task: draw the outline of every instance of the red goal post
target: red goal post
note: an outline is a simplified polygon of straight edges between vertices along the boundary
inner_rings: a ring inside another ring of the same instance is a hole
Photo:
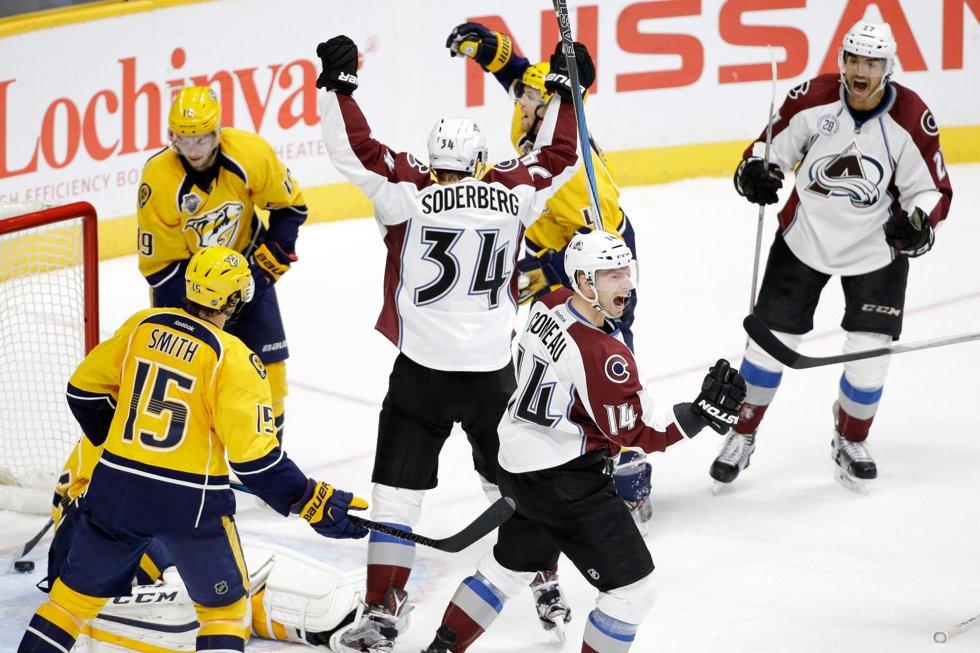
[[[81,433],[68,408],[64,395],[68,378],[85,354],[99,342],[97,213],[91,203],[82,202],[58,206],[35,204],[0,205],[0,508],[37,513],[50,511],[52,492],[62,467]]]

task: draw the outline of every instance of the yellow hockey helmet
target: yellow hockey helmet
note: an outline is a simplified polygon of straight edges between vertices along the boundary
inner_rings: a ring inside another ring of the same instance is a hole
[[[545,78],[550,71],[550,62],[544,61],[528,67],[524,72],[520,81],[520,86],[532,88],[541,93],[543,102],[549,102],[553,94],[545,88]],[[519,88],[520,93],[516,93],[517,97],[523,94],[523,88]]]
[[[236,293],[240,293],[240,302],[245,303],[251,300],[254,292],[254,282],[245,256],[229,248],[215,245],[201,249],[192,256],[185,271],[186,295],[189,302],[215,310],[222,310],[228,307],[229,303],[235,304],[240,303],[234,300]]]
[[[171,107],[168,118],[169,129],[174,133],[181,136],[194,136],[219,131],[221,121],[221,106],[214,91],[207,87],[185,87],[180,92]]]

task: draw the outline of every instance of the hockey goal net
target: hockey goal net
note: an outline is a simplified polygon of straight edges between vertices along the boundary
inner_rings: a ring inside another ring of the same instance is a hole
[[[87,352],[98,343],[98,257],[96,211],[90,204],[84,202],[60,206],[37,204],[0,205],[0,509],[40,513],[50,510],[52,493],[58,474],[81,433],[64,400],[67,380]]]

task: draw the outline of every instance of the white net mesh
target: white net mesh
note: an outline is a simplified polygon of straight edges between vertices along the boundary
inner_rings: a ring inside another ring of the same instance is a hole
[[[42,226],[31,226],[8,233],[0,233],[0,486],[9,486],[0,490],[0,507],[35,511],[39,505],[49,507],[51,492],[57,477],[80,431],[65,402],[66,383],[73,370],[85,355],[85,307],[82,218],[74,218]],[[12,217],[43,210],[39,205],[0,205],[0,223]]]

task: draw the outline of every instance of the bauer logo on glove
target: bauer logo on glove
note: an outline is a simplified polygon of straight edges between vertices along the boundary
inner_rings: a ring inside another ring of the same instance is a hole
[[[366,510],[369,504],[363,499],[345,491],[335,489],[332,485],[322,482],[316,482],[311,479],[307,490],[302,499],[292,506],[291,511],[298,514],[312,526],[314,530],[325,537],[341,539],[357,539],[365,536],[368,531],[362,526],[352,523],[348,518],[348,510]]]

